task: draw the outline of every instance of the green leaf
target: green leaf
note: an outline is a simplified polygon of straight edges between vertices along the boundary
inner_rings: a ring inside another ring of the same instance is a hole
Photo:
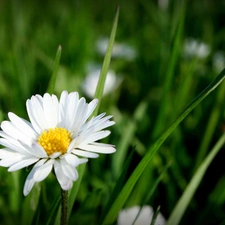
[[[113,163],[112,167],[116,177],[118,177],[122,170],[123,164],[125,160],[125,158],[127,154],[128,149],[135,135],[135,133],[138,128],[138,124],[141,123],[141,122],[143,118],[146,113],[148,104],[144,101],[142,101],[136,108],[133,116],[127,123],[124,130],[124,133],[119,142],[117,145],[117,149],[120,149],[112,156],[113,158],[112,163]]]
[[[58,219],[58,225],[60,221],[60,213],[59,215],[60,211],[58,210],[60,203],[61,197],[60,193],[55,200],[51,208],[51,211],[49,213],[50,215],[47,221],[46,225],[49,225],[53,223],[51,222],[55,220],[56,217]],[[58,213],[57,216],[56,215],[56,213]]]
[[[154,182],[152,185],[152,186],[149,190],[149,192],[147,196],[144,200],[142,204],[143,205],[147,204],[150,200],[152,196],[157,188],[163,177],[167,171],[170,166],[172,162],[170,161],[163,169],[159,176],[158,177]]]
[[[22,199],[21,190],[20,184],[21,176],[21,171],[15,171],[15,172],[10,174],[11,176],[9,178],[15,189],[14,191],[9,192],[9,206],[8,206],[13,213],[18,213],[20,210],[20,203]]]
[[[93,114],[95,117],[98,113],[98,111],[103,93],[105,82],[109,66],[111,58],[112,50],[113,50],[113,46],[116,34],[117,27],[119,15],[119,8],[118,6],[117,10],[113,25],[108,45],[104,59],[100,75],[94,98],[95,96],[99,101],[99,102]]]
[[[218,141],[214,147],[205,159],[201,164],[187,186],[181,197],[177,203],[167,222],[167,225],[178,225],[187,207],[193,196],[203,177],[207,169],[214,158],[224,144],[225,142],[225,132]]]
[[[222,82],[225,77],[225,68],[212,82],[212,83],[201,92],[183,111],[174,122],[156,141],[149,149],[148,151],[136,168],[124,186],[119,195],[110,209],[103,222],[104,225],[108,224],[112,224],[115,221],[120,210],[123,206],[130,194],[133,189],[134,186],[145,169],[148,164],[149,164],[160,147],[167,138],[172,132],[189,113],[207,96]]]
[[[61,51],[62,49],[60,45],[59,46],[57,50],[56,56],[55,58],[54,67],[50,81],[48,85],[47,92],[47,93],[52,94],[54,93],[54,91],[56,80],[58,69],[61,55]]]
[[[208,150],[209,150],[209,146],[216,128],[218,125],[219,118],[220,118],[223,113],[220,106],[224,104],[225,88],[225,83],[223,83],[218,90],[218,93],[216,97],[214,102],[214,106],[212,110],[211,114],[207,122],[207,124],[205,132],[203,135],[202,141],[198,152],[197,153],[195,166],[195,170],[194,171],[198,168],[200,164],[203,160],[206,155]]]
[[[169,97],[174,78],[175,72],[174,73],[177,64],[179,55],[181,50],[181,46],[183,30],[184,25],[185,11],[185,1],[182,1],[180,7],[179,18],[175,37],[172,50],[171,51],[168,64],[168,67],[166,71],[165,78],[163,85],[163,94],[162,98],[160,102],[160,107],[155,126],[152,136],[153,140],[161,133],[164,128],[164,125],[167,118],[168,110],[168,105],[170,101]]]
[[[160,211],[160,206],[158,206],[158,207],[154,213],[153,216],[152,220],[150,225],[158,225],[156,224],[155,224],[157,217]]]
[[[127,172],[129,168],[131,162],[135,149],[136,148],[133,148],[126,161],[123,168],[122,172],[119,177],[110,196],[110,199],[108,201],[103,213],[102,214],[99,225],[100,224],[102,224],[104,218],[107,213],[108,209],[109,210],[113,203],[115,198],[117,198],[118,194],[119,194],[123,184],[124,184],[125,179],[127,175]]]

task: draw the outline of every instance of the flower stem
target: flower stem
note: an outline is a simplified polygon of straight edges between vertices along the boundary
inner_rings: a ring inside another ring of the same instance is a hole
[[[67,225],[68,223],[68,191],[66,191],[62,189],[61,190],[61,220],[60,225]]]

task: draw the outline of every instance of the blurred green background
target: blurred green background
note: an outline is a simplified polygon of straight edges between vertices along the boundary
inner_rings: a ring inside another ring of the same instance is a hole
[[[117,79],[116,83],[111,82],[115,88],[103,98],[100,111],[114,116],[117,125],[111,128],[112,134],[106,141],[116,145],[117,151],[113,156],[103,156],[88,163],[69,224],[96,224],[116,181],[131,150],[136,149],[127,175],[131,173],[146,152],[151,143],[172,123],[186,105],[204,89],[221,71],[225,66],[225,2],[208,0],[196,1],[165,0],[151,1],[146,0],[100,1],[68,1],[38,1],[0,0],[0,120],[7,119],[7,112],[11,111],[26,119],[25,101],[33,95],[45,93],[53,68],[55,56],[58,46],[62,45],[62,53],[55,92],[59,96],[62,90],[77,91],[89,100],[91,99],[82,87],[85,79],[91,71],[101,66],[104,55],[104,45],[109,37],[117,6],[121,7],[114,52],[110,67]],[[225,84],[223,83],[198,106],[180,125],[163,145],[150,166],[146,169],[125,206],[148,204],[156,209],[160,204],[162,214],[167,218],[190,180],[195,170],[225,129],[224,110]],[[208,170],[180,224],[222,224],[225,220],[225,179],[224,168],[225,154],[222,148]],[[27,171],[23,171],[18,177],[7,173],[5,168],[0,168],[0,216],[5,224],[12,224],[13,218],[20,218],[21,208],[19,204],[23,201],[22,190]],[[35,217],[41,216],[43,222],[47,217],[47,212],[59,191],[54,179],[49,178],[43,182],[45,185],[43,197],[40,201],[44,207]],[[152,196],[147,198],[150,188],[169,162],[171,163]],[[48,190],[50,184],[56,187],[56,191]]]

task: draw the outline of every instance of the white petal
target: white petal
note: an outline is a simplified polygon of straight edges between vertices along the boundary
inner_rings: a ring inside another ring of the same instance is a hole
[[[88,159],[84,158],[79,158],[79,164],[82,164],[88,162]]]
[[[49,157],[52,159],[58,158],[61,154],[61,152],[56,152],[51,155]]]
[[[82,126],[81,130],[84,131],[82,130],[90,129],[92,126],[92,130],[94,127],[94,131],[98,130],[97,131],[101,129],[96,129],[95,126],[96,128],[96,124],[99,128],[103,122],[105,125],[105,121],[106,121],[113,116],[108,116],[104,118],[103,118],[106,113],[103,113],[99,115],[95,117],[94,117]],[[103,125],[106,127],[108,126]]]
[[[29,98],[26,102],[26,105],[28,116],[30,120],[32,125],[36,132],[41,133],[41,129],[42,130],[38,123],[37,124],[36,118],[34,112],[32,103],[30,99]]]
[[[28,139],[36,139],[37,135],[37,134],[34,130],[31,124],[27,121],[19,117],[13,113],[8,113],[8,116],[11,121],[19,131],[23,133],[27,136],[30,138]]]
[[[78,173],[76,169],[77,168],[75,168],[67,163],[63,158],[61,161],[60,159],[60,162],[63,173],[73,181],[76,181],[78,178]]]
[[[68,114],[70,118],[71,123],[72,122],[74,118],[74,116],[76,112],[78,104],[79,96],[77,92],[73,92],[69,94],[68,99]]]
[[[95,125],[99,123],[100,120],[101,122],[102,117],[103,119],[106,114],[105,112],[103,113],[102,113],[97,116],[92,118],[93,119],[92,124],[93,125]],[[106,116],[105,118],[107,118]],[[109,117],[109,116],[108,115],[108,117]]]
[[[110,145],[106,144],[102,145],[104,144],[98,145],[101,143],[97,143],[93,144],[85,145],[80,145],[79,148],[81,148],[83,150],[99,153],[110,154],[110,153],[114,153],[116,151],[114,147]]]
[[[8,147],[10,149],[23,155],[28,155],[28,156],[30,155],[28,151],[21,146],[21,144],[16,140],[9,140],[1,138],[0,139],[0,144],[2,144],[4,146]]]
[[[73,143],[72,149],[73,148],[77,148],[75,147],[79,146],[79,144],[85,141],[89,136],[93,135],[94,131],[94,127],[91,127],[91,128],[84,130],[83,130],[76,135],[71,143],[71,144]],[[70,145],[68,149],[72,148],[71,147],[71,145]]]
[[[67,109],[66,111],[67,103],[68,93],[67,91],[63,91],[60,97],[59,104],[59,126],[62,127],[66,127],[65,120],[66,117],[67,119]]]
[[[31,157],[33,158],[26,158],[22,159],[11,166],[9,167],[8,171],[10,172],[15,171],[28,166],[33,164],[39,160],[39,158],[35,157]]]
[[[36,170],[36,168],[42,165],[43,165],[46,160],[47,159],[43,159],[41,160],[36,163],[27,177],[25,182],[23,192],[25,196],[27,196],[31,190],[33,186],[35,183],[34,178],[33,180],[33,176]]]
[[[75,143],[77,143],[77,138],[74,138],[71,142],[67,150],[67,153],[70,153],[74,148],[74,146],[79,145]]]
[[[29,178],[29,174],[27,178],[28,179],[26,179],[23,191],[24,196],[27,196],[30,192],[35,183],[35,182],[30,176]]]
[[[87,111],[86,118],[84,119],[88,119],[91,114],[92,114],[98,103],[98,99],[96,99],[92,100],[88,105],[88,109]]]
[[[101,131],[94,133],[93,133],[88,137],[86,137],[82,143],[83,144],[94,142],[104,138],[108,136],[111,132],[107,130],[103,131]]]
[[[11,150],[12,149],[4,148],[2,149],[0,149],[0,159],[7,158],[12,158],[18,155],[22,156],[22,155],[16,152]]]
[[[74,116],[75,119],[72,125],[71,126],[71,131],[75,133],[74,134],[78,133],[78,132],[83,124],[84,124],[86,116],[88,104],[87,106],[86,102],[84,98],[81,98],[78,102],[77,111],[76,109],[76,114]]]
[[[29,118],[34,128],[39,134],[44,130],[48,128],[48,124],[44,114],[43,107],[41,102],[42,98],[40,96],[36,95],[37,96],[32,96],[31,99],[27,100],[26,106],[27,104],[27,110]]]
[[[36,156],[34,157],[42,158],[47,157],[47,155],[43,148],[38,144],[36,142],[32,143],[31,147],[27,145],[21,141],[18,142],[30,153],[30,155]]]
[[[60,105],[63,101],[64,102],[68,95],[68,92],[64,90],[61,94],[60,99]]]
[[[93,124],[94,125],[91,125],[95,127],[95,131],[98,131],[106,128],[115,124],[115,122],[113,121],[108,120],[113,117],[112,116],[108,116],[106,117],[105,117],[99,120],[96,119]]]
[[[43,109],[45,116],[46,119],[48,124],[48,128],[53,128],[57,126],[58,124],[58,110],[59,112],[58,105],[58,100],[56,96],[54,95],[50,96],[47,92],[43,97]]]
[[[72,152],[76,155],[89,158],[97,158],[99,155],[95,153],[85,151],[74,149],[76,150],[72,150]]]
[[[104,121],[95,126],[95,131],[97,131],[102,130],[111,126],[115,124],[115,123],[116,122],[112,121],[107,120],[109,121]]]
[[[66,128],[71,131],[72,129],[72,125],[76,119],[76,112],[78,108],[78,104],[79,96],[77,92],[73,92],[69,94],[67,104],[67,108],[64,109],[67,110],[67,116],[68,117],[64,117],[64,121],[65,119],[66,118],[67,122],[66,120]]]
[[[60,120],[59,126],[64,127],[69,130],[71,130],[71,125],[73,122],[75,114],[76,114],[77,104],[79,96],[77,92],[73,92],[68,95],[69,94],[65,91],[63,91],[62,95],[61,93],[60,101],[59,105],[60,105]]]
[[[0,162],[0,166],[7,167],[8,167],[20,161],[24,157],[20,154],[15,152],[8,149],[1,149],[0,152],[0,159],[3,159]]]
[[[14,158],[5,158],[0,161],[0,166],[5,167],[9,167],[14,164],[18,162],[19,161],[21,161],[21,156],[20,156],[15,157],[14,155]]]
[[[56,160],[54,164],[54,168],[57,179],[60,185],[63,190],[67,190],[71,189],[73,184],[71,179],[66,176],[65,175],[62,170],[61,165],[57,160]]]
[[[15,127],[15,125],[11,122],[7,121],[3,121],[1,125],[2,130],[7,134],[16,140],[22,140],[27,143],[31,142],[33,140],[31,139]]]
[[[77,167],[79,164],[79,158],[76,156],[72,154],[65,154],[64,157],[67,163],[72,166],[75,167]]]
[[[52,159],[50,160],[48,160],[45,164],[41,165],[38,167],[36,169],[33,175],[33,178],[35,182],[39,182],[43,180],[48,176],[52,169],[54,162],[54,160]]]

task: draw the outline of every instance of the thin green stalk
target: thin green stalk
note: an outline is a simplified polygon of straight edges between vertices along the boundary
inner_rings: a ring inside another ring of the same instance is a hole
[[[174,78],[174,73],[179,54],[180,50],[181,40],[183,29],[184,20],[185,14],[185,5],[183,5],[181,9],[180,16],[180,21],[177,28],[177,31],[173,45],[174,44],[171,54],[170,60],[169,60],[167,72],[166,71],[163,87],[163,95],[160,104],[159,108],[159,112],[156,120],[154,129],[152,135],[151,133],[151,138],[154,140],[162,131],[166,121],[168,105],[169,101],[170,92]]]
[[[158,207],[154,213],[152,220],[150,225],[157,225],[156,222],[157,217],[160,212],[160,206],[158,206]]]
[[[58,69],[61,56],[61,53],[62,49],[60,45],[58,46],[60,47],[58,47],[56,55],[54,64],[54,68],[52,74],[47,90],[48,93],[53,94],[54,92],[56,80]]]
[[[115,176],[118,177],[122,170],[125,159],[129,145],[133,139],[134,137],[134,135],[138,127],[138,123],[142,122],[141,121],[141,120],[146,112],[147,108],[147,103],[143,101],[137,106],[137,107],[134,113],[134,114],[133,118],[129,121],[128,121],[122,136],[118,144],[117,145],[117,149],[120,149],[111,157],[113,157],[112,164],[112,166]]]
[[[218,123],[219,118],[222,112],[221,111],[221,107],[224,103],[225,87],[225,82],[219,89],[215,102],[215,105],[212,110],[210,118],[209,118],[207,126],[198,152],[196,158],[195,170],[194,171],[196,170],[204,158],[206,154],[211,141],[215,130]]]
[[[61,190],[61,220],[60,225],[67,225],[68,223],[68,191],[66,191],[62,189]]]
[[[118,6],[117,10],[113,25],[111,32],[109,41],[105,56],[104,58],[102,67],[98,83],[94,97],[98,99],[99,101],[99,102],[93,114],[95,116],[97,115],[101,100],[103,94],[104,86],[108,70],[111,59],[112,49],[113,51],[113,46],[116,34],[117,27],[119,15],[119,8]]]

